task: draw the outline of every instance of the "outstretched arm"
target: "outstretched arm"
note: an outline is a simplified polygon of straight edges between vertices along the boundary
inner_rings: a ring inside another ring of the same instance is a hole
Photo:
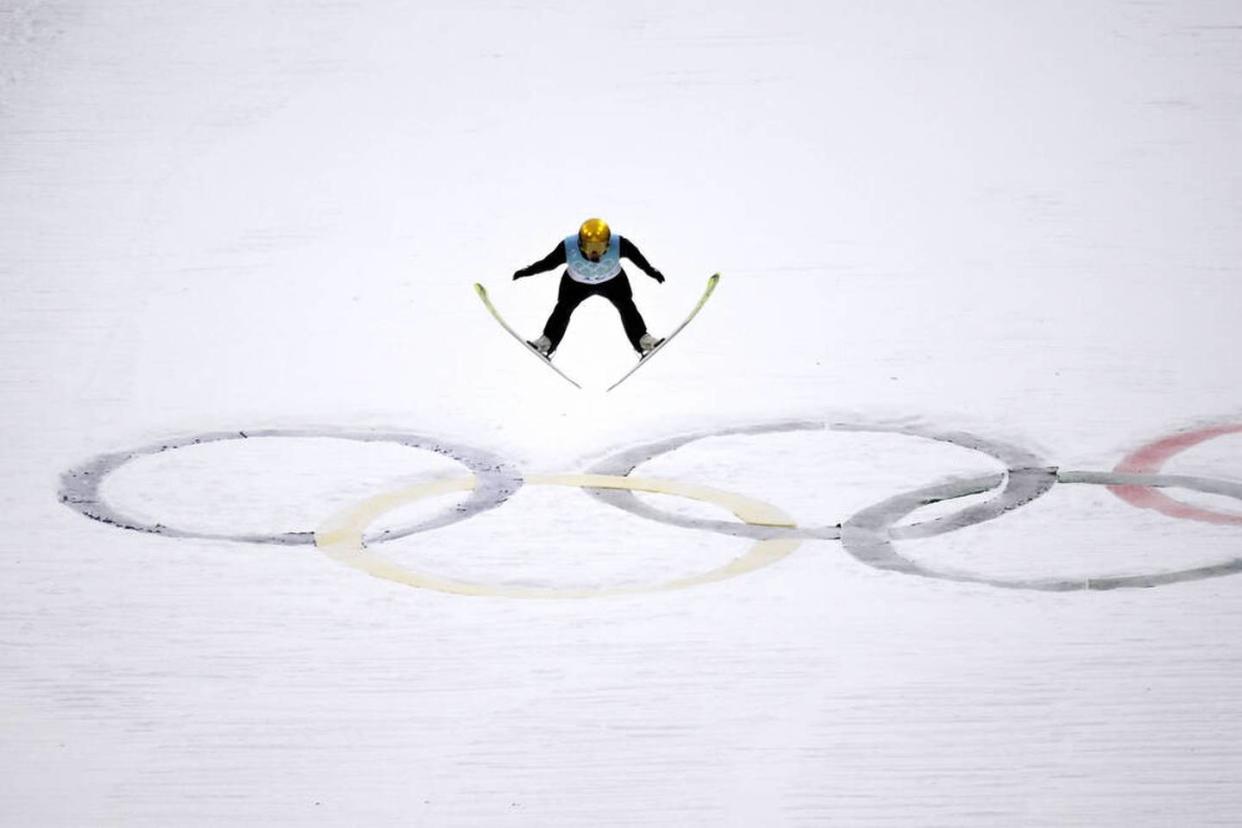
[[[654,279],[659,283],[663,283],[665,279],[661,272],[653,268],[636,246],[626,238],[622,237],[620,241],[620,255],[629,259],[639,266],[647,275]]]
[[[524,268],[517,270],[513,275],[514,280],[550,270],[567,263],[564,244],[558,244],[552,252],[542,259]]]

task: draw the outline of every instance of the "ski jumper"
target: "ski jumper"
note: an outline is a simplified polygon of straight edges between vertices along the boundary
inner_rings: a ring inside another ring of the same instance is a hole
[[[608,249],[598,262],[592,262],[580,253],[577,235],[568,237],[546,257],[516,272],[515,279],[551,270],[562,265],[567,266],[559,284],[557,302],[542,332],[551,342],[550,353],[555,351],[566,331],[572,312],[587,298],[598,295],[608,299],[618,311],[627,337],[636,351],[641,354],[640,340],[647,331],[646,325],[633,300],[631,286],[620,262],[622,256],[632,261],[649,276],[662,282],[662,275],[653,268],[634,244],[619,235],[612,234]]]

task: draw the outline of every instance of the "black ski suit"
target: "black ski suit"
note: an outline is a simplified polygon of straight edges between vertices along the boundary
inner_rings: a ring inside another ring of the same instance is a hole
[[[623,269],[615,277],[599,283],[589,284],[576,281],[569,276],[568,271],[562,274],[556,304],[542,332],[551,342],[549,354],[555,351],[564,336],[572,313],[585,299],[595,295],[603,296],[613,304],[620,314],[625,333],[635,350],[641,355],[640,339],[647,331],[646,325],[632,298],[632,288]],[[514,280],[550,270],[568,264],[563,241],[546,257],[513,273]],[[638,248],[625,237],[621,237],[619,243],[621,257],[630,259],[649,276],[661,284],[664,280],[663,275],[650,265]]]

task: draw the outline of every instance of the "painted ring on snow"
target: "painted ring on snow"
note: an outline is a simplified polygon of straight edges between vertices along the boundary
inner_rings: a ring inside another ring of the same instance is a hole
[[[926,537],[952,531],[996,518],[1041,496],[1055,483],[1055,472],[1038,457],[1026,449],[959,431],[942,431],[908,424],[813,421],[782,421],[739,426],[680,436],[623,450],[595,463],[590,472],[626,476],[645,462],[699,440],[710,437],[824,430],[890,433],[934,440],[981,452],[999,461],[1008,473],[989,476],[999,490],[995,497],[952,514],[911,525],[892,529],[893,536],[905,538]],[[651,506],[639,499],[630,491],[605,491],[588,489],[588,493],[600,500],[639,516],[671,525],[759,539],[793,537],[811,539],[837,539],[841,537],[840,525],[812,527],[780,528],[747,525],[725,520],[713,520],[681,516]]]
[[[472,476],[457,479],[438,481],[372,497],[331,517],[315,534],[316,544],[329,558],[373,576],[414,587],[461,595],[532,599],[575,599],[669,591],[727,579],[773,564],[793,552],[802,542],[797,538],[762,539],[755,542],[745,554],[726,565],[703,573],[649,586],[582,588],[528,587],[476,584],[413,571],[369,552],[363,537],[366,528],[378,518],[393,510],[426,498],[456,491],[470,491],[477,483]],[[525,484],[650,491],[710,502],[728,509],[748,524],[793,527],[791,519],[774,506],[730,492],[672,481],[594,474],[526,476]]]
[[[286,532],[267,535],[214,533],[179,529],[130,517],[102,500],[100,489],[105,479],[123,465],[138,458],[190,446],[230,440],[272,437],[299,438],[327,438],[366,442],[386,442],[434,452],[456,460],[472,472],[479,481],[468,498],[450,510],[413,525],[386,531],[379,540],[394,539],[459,522],[501,504],[522,485],[522,477],[497,457],[488,452],[417,434],[402,432],[361,432],[322,430],[267,430],[216,432],[177,438],[126,451],[100,455],[63,473],[60,484],[60,501],[90,518],[121,528],[171,537],[288,545],[313,544],[314,531]]]
[[[1166,462],[1174,456],[1196,445],[1227,434],[1242,433],[1242,423],[1220,425],[1172,435],[1146,445],[1126,456],[1113,470],[1119,474],[1142,475],[1158,475]],[[1155,490],[1153,484],[1126,482],[1109,486],[1109,490],[1124,501],[1140,508],[1151,509],[1172,517],[1216,524],[1242,525],[1242,515],[1214,511],[1184,503]],[[1197,487],[1177,484],[1166,484],[1193,489]]]
[[[986,476],[945,482],[896,496],[861,511],[843,524],[841,539],[847,552],[862,563],[874,568],[941,580],[975,583],[1001,588],[1040,591],[1099,591],[1123,588],[1144,588],[1221,576],[1242,572],[1242,558],[1233,558],[1219,563],[1168,572],[1126,576],[1106,576],[1082,578],[994,578],[953,569],[928,567],[903,556],[893,544],[891,527],[905,516],[924,505],[986,491],[995,484],[994,477]],[[1185,477],[1149,475],[1145,485],[1173,485],[1242,499],[1242,485]],[[1078,472],[1057,472],[1057,483],[1110,484],[1117,477],[1110,473]]]

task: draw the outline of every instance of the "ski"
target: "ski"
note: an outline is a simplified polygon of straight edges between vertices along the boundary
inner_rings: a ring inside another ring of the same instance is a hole
[[[720,274],[716,273],[709,278],[704,292],[687,317],[654,348],[642,357],[639,362],[608,388],[607,392],[613,390],[634,373],[671,342],[673,338],[681,332],[699,312],[712,294],[720,278]]]
[[[499,313],[492,303],[484,286],[476,282],[474,289],[490,313],[506,332],[519,342],[523,347],[560,376],[576,388],[582,389],[580,385],[554,365],[549,358],[542,354],[511,328]]]

